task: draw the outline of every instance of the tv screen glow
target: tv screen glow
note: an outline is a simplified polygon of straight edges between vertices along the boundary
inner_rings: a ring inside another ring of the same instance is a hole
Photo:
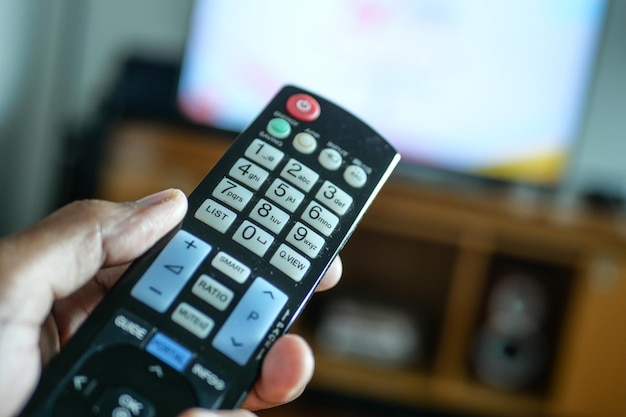
[[[195,6],[177,97],[182,111],[195,122],[238,132],[246,127],[283,84],[295,84],[322,94],[354,113],[392,142],[403,156],[403,161],[479,176],[544,184],[558,183],[580,128],[607,5],[605,0],[317,0],[311,3],[288,0],[198,0]]]

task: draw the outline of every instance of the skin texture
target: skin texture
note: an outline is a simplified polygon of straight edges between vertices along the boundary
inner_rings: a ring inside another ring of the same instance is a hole
[[[187,208],[185,195],[178,190],[169,189],[132,203],[114,203],[96,200],[79,201],[64,207],[30,228],[0,240],[0,353],[0,417],[14,416],[20,411],[33,392],[42,369],[75,331],[116,281],[131,261],[139,256],[182,220]],[[268,353],[263,365],[261,377],[244,403],[245,410],[215,412],[197,409],[184,411],[182,417],[220,416],[224,417],[251,416],[249,411],[276,406],[290,401],[299,396],[312,376],[315,361],[310,348],[301,337],[289,334],[279,339]],[[330,288],[338,282],[342,269],[339,257],[332,265],[317,291]]]

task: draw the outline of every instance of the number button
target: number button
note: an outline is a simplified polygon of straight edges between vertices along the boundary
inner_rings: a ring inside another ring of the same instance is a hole
[[[240,158],[233,166],[229,172],[230,177],[235,179],[255,190],[258,190],[260,186],[264,183],[268,176],[268,172],[257,165],[252,163],[244,158]]]
[[[329,181],[325,181],[320,189],[317,193],[315,198],[324,204],[336,213],[340,215],[344,215],[353,202],[352,197],[347,193],[336,186],[336,185]]]
[[[265,195],[271,200],[277,203],[284,208],[293,213],[303,200],[304,198],[304,194],[280,179],[275,179],[271,186],[268,189]]]
[[[281,176],[293,184],[306,191],[309,192],[320,176],[313,170],[294,159],[290,159],[281,172]]]
[[[240,226],[234,234],[233,239],[257,255],[262,257],[274,241],[274,237],[269,233],[265,231],[258,226],[246,220]]]
[[[253,195],[251,191],[231,180],[227,178],[223,178],[214,190],[212,195],[219,200],[240,211],[246,206],[251,199]]]
[[[339,218],[315,201],[312,201],[302,215],[302,219],[322,234],[328,237],[335,229],[339,222]]]
[[[259,139],[255,139],[246,150],[244,155],[251,160],[270,170],[276,169],[276,167],[284,157],[284,153],[278,149]]]
[[[281,231],[289,219],[289,214],[278,208],[278,207],[264,199],[261,199],[253,209],[250,214],[250,218],[256,221],[261,225],[276,234],[277,234]]]
[[[313,231],[302,223],[297,222],[286,237],[286,241],[306,255],[311,258],[315,258],[324,246],[325,242],[324,238]]]

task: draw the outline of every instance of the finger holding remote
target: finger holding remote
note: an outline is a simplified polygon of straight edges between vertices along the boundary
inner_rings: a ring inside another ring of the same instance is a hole
[[[128,263],[139,256],[179,223],[186,212],[187,201],[183,193],[177,190],[166,190],[133,203],[113,203],[95,200],[78,202],[68,205],[27,230],[0,240],[0,350],[4,353],[0,359],[0,402],[3,406],[0,416],[13,416],[20,410],[34,389],[42,368],[74,332],[117,279]],[[295,336],[289,336],[277,342],[268,354],[261,378],[245,405],[250,407],[261,408],[289,401],[299,394],[310,378],[313,362],[310,350],[304,342]],[[340,277],[341,267],[337,260],[325,279],[324,289],[334,285]],[[290,362],[289,372],[284,369],[285,361]],[[224,417],[241,415],[223,413]]]

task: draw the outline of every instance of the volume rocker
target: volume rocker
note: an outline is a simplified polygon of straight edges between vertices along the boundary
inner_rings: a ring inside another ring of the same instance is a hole
[[[193,273],[211,250],[211,246],[184,230],[180,230],[166,246],[131,290],[131,295],[135,298],[159,312],[165,312],[191,277]]]

